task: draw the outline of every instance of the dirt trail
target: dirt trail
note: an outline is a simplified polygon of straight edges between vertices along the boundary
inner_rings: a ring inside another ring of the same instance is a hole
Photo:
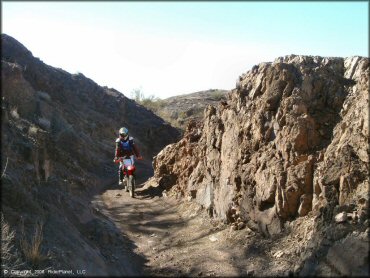
[[[127,237],[132,243],[132,251],[138,255],[137,257],[144,258],[145,263],[136,264],[143,269],[137,269],[137,274],[152,276],[218,276],[272,275],[287,275],[286,269],[291,269],[293,261],[281,258],[278,262],[273,257],[272,251],[268,248],[274,245],[271,239],[265,239],[247,228],[239,231],[232,231],[228,226],[213,220],[195,203],[191,201],[179,201],[172,197],[160,197],[160,192],[152,187],[144,188],[142,184],[137,186],[136,197],[132,198],[122,189],[109,189],[96,197],[94,203],[100,205],[100,212],[113,221],[124,237]]]

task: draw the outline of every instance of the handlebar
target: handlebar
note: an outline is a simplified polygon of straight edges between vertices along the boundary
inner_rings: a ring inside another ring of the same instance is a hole
[[[114,157],[113,162],[117,164],[117,163],[122,162],[123,162],[123,157],[117,157],[119,158],[115,158]],[[143,160],[143,158],[144,157],[141,156],[137,157],[137,160]]]
[[[113,159],[113,162],[117,164],[118,163],[124,160],[121,158],[117,158],[119,159]]]

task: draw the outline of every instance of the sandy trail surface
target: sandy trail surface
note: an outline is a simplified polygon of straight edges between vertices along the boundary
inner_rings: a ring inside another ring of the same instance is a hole
[[[171,196],[163,197],[159,189],[141,184],[137,186],[135,198],[131,198],[127,192],[117,186],[106,190],[100,195],[96,196],[95,202],[100,204],[100,212],[113,222],[120,232],[131,242],[130,251],[140,259],[140,263],[135,263],[132,269],[132,274],[151,276],[240,276],[251,275],[255,276],[266,275],[287,275],[286,269],[291,269],[294,262],[283,256],[277,259],[273,256],[278,247],[278,241],[274,244],[270,239],[266,239],[247,228],[235,231],[231,230],[229,226],[214,220],[207,215],[206,211],[193,201],[187,200],[180,201]]]

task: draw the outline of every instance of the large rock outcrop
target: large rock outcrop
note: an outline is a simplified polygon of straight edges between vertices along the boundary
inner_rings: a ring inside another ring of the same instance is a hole
[[[343,206],[352,204],[352,210],[361,211],[361,217],[366,217],[366,207],[368,203],[369,131],[368,119],[369,97],[369,59],[360,57],[342,58],[328,58],[292,55],[276,59],[273,63],[261,63],[239,78],[236,89],[230,91],[228,102],[221,102],[218,107],[209,106],[204,115],[203,125],[190,124],[184,138],[176,144],[170,145],[160,152],[154,161],[155,177],[163,188],[172,190],[183,196],[190,196],[210,211],[213,216],[228,222],[234,222],[236,214],[251,225],[267,234],[275,234],[280,232],[285,221],[292,220],[330,205],[332,211],[336,205]]]
[[[294,241],[295,265],[290,271],[300,275],[369,275],[368,253],[369,179],[369,59],[360,57],[340,58],[328,58],[292,55],[276,59],[273,63],[261,63],[239,77],[236,88],[229,93],[227,101],[221,101],[217,107],[210,106],[205,110],[203,123],[190,123],[184,136],[179,142],[168,146],[160,152],[154,160],[155,182],[170,195],[196,202],[207,210],[211,216],[237,227],[243,227],[242,221],[252,229],[272,238],[286,237],[286,242]],[[281,250],[290,250],[289,244],[281,245]],[[346,246],[346,252],[339,251],[340,246]]]

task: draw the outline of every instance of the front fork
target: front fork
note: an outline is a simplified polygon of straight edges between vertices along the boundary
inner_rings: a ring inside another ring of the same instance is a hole
[[[119,170],[119,174],[120,180],[123,180],[124,186],[123,186],[126,192],[129,191],[130,191],[131,198],[132,197],[134,197],[135,183],[135,165],[132,169],[129,165],[127,169],[123,161],[120,162]],[[131,165],[134,165],[133,155],[131,158]],[[130,170],[128,169],[129,167],[130,169]]]
[[[125,176],[124,171],[123,172],[124,165],[123,161],[120,161],[118,173],[119,174],[119,178],[122,182]],[[131,156],[130,157],[132,165],[134,165],[134,156],[133,155]],[[128,174],[132,174],[134,173],[130,173]],[[127,172],[127,169],[126,170]]]

